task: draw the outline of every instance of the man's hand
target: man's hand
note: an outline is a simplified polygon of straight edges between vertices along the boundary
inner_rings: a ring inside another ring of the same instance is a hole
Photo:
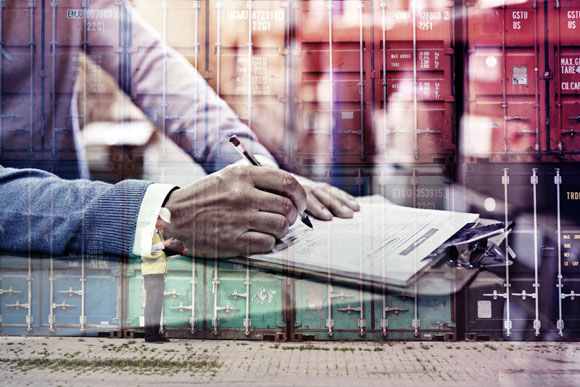
[[[182,255],[186,255],[190,252],[189,251],[185,246],[183,242],[177,239],[173,238],[169,238],[163,242],[164,248],[165,246],[164,250],[167,251],[177,253]]]
[[[173,192],[165,205],[172,212],[172,222],[166,226],[168,233],[183,241],[188,245],[193,247],[193,254],[197,256],[226,257],[236,256],[241,254],[264,253],[269,251],[274,247],[276,238],[280,238],[286,234],[290,225],[294,223],[298,213],[306,210],[306,192],[292,175],[280,170],[247,166],[230,166]]]
[[[353,211],[359,211],[360,207],[353,196],[337,188],[325,183],[315,182],[307,178],[299,176],[295,176],[306,192],[307,196],[307,209],[314,217],[324,220],[331,220],[334,215],[343,218],[353,218]]]
[[[163,243],[164,248],[168,248],[169,247],[177,241],[175,238],[171,238],[164,240]]]

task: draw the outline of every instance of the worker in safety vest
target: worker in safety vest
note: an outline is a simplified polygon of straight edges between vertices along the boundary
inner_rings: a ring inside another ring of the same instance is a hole
[[[162,308],[164,300],[165,278],[167,271],[167,258],[166,251],[172,251],[183,255],[189,252],[184,246],[182,242],[174,238],[164,239],[162,233],[163,229],[171,220],[171,214],[169,210],[164,207],[160,209],[156,222],[152,242],[151,253],[141,255],[141,266],[146,294],[146,300],[144,316],[145,318],[145,342],[154,343],[170,342],[168,338],[160,334],[160,325]]]

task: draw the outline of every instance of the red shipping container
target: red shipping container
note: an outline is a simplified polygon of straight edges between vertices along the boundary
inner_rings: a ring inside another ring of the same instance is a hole
[[[541,138],[543,127],[542,119],[540,76],[541,53],[540,44],[543,20],[541,12],[533,1],[506,2],[501,4],[482,1],[477,1],[466,4],[466,17],[463,24],[467,33],[467,51],[465,70],[466,95],[465,100],[465,115],[461,121],[462,152],[468,161],[485,158],[491,161],[500,161],[526,162],[536,159],[544,148]]]
[[[453,21],[454,9],[452,3],[441,2],[435,5],[428,2],[417,2],[414,9],[412,4],[404,1],[394,2],[384,2],[377,1],[375,5],[374,26],[374,37],[379,40],[375,54],[380,81],[376,88],[376,102],[374,120],[374,139],[375,163],[444,163],[453,161],[456,147],[453,123],[454,112],[453,79]]]
[[[296,161],[303,163],[359,163],[368,161],[372,143],[370,117],[372,107],[370,37],[371,32],[370,1],[346,1],[324,2],[297,2],[293,11],[295,38],[292,53],[292,67],[295,83],[290,86],[296,89],[295,108],[292,114],[296,117],[294,130],[296,134]]]
[[[560,9],[550,4],[549,9],[550,35],[550,67],[553,71],[553,78],[549,84],[550,108],[550,116],[551,128],[549,138],[550,150],[564,160],[575,161],[580,161],[580,41],[577,34],[580,29],[580,2],[567,0],[560,2]]]
[[[476,1],[466,1],[467,16],[468,46],[473,47],[493,47],[505,45],[510,47],[523,46],[534,46],[538,40],[539,35],[538,24],[538,8],[535,0],[502,1],[476,0]]]

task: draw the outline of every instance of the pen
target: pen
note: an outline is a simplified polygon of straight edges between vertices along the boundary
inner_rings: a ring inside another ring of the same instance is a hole
[[[263,166],[256,158],[256,157],[247,150],[237,137],[236,135],[232,135],[229,140],[233,145],[238,152],[251,164],[258,167]],[[299,215],[303,223],[309,227],[314,228],[308,216],[304,213],[300,211]]]

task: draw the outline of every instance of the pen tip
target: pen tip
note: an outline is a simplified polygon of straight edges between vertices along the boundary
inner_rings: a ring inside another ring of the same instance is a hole
[[[313,226],[308,216],[306,215],[304,215],[301,219],[303,223],[312,229],[313,229]]]

